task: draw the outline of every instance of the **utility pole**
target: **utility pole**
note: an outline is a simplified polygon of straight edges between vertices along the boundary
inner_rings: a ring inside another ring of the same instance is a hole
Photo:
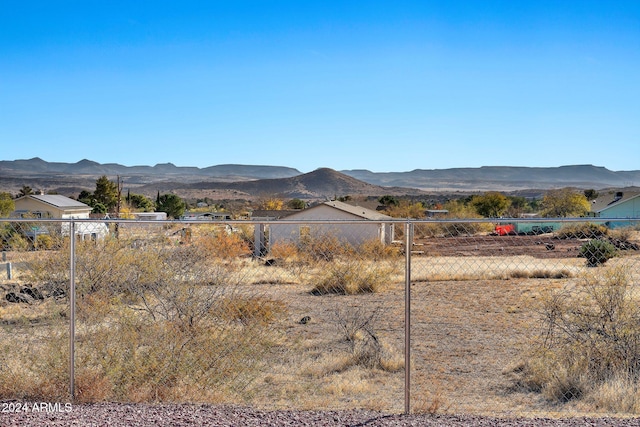
[[[120,214],[121,204],[121,199],[122,185],[119,174],[118,176],[117,174],[117,208],[116,214],[119,219]]]
[[[121,197],[122,185],[119,174],[118,176],[117,174],[117,198],[116,213],[116,217],[118,220],[120,216],[121,202]],[[119,224],[120,223],[116,222],[115,227],[115,236],[117,240],[119,237]]]

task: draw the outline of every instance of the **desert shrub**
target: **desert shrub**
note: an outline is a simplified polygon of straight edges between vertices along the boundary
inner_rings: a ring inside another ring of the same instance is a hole
[[[311,292],[316,295],[331,294],[340,294],[351,295],[365,293],[373,293],[380,292],[386,288],[391,281],[391,276],[394,270],[388,266],[375,263],[366,263],[363,261],[355,259],[350,261],[333,263],[324,273],[313,277],[312,279],[314,286]]]
[[[7,243],[10,249],[12,250],[19,251],[23,251],[28,249],[29,247],[29,241],[25,238],[21,236],[18,234],[14,234],[8,239]]]
[[[65,239],[62,244],[57,250],[40,253],[35,256],[25,256],[21,260],[25,274],[25,278],[35,283],[42,283],[53,288],[67,288],[69,281],[70,260],[69,259],[69,239]]]
[[[101,392],[78,396],[80,400],[90,401],[93,394],[112,400],[141,401],[208,401],[210,389],[231,400],[257,376],[257,369],[270,344],[271,331],[264,324],[239,324],[234,321],[222,322],[218,317],[216,321],[202,321],[191,324],[185,319],[168,320],[151,318],[128,309],[111,319],[109,327],[94,328],[87,338],[92,344],[78,347],[79,373],[80,378],[88,376],[105,389]]]
[[[267,324],[275,321],[286,312],[286,307],[283,302],[269,298],[257,296],[235,296],[231,298],[224,298],[216,306],[213,315],[220,317],[226,320],[235,320],[244,323],[250,323],[255,322]]]
[[[636,395],[636,410],[640,408],[640,396],[635,392],[640,374],[640,325],[637,320],[640,316],[640,306],[637,299],[637,291],[631,283],[631,276],[628,270],[618,267],[607,269],[597,276],[589,275],[575,287],[551,291],[544,296],[540,306],[541,334],[535,338],[525,362],[512,371],[517,372],[519,384],[529,390],[540,392],[548,399],[555,402],[564,402],[575,399],[589,401],[600,407],[602,396],[598,393],[614,384],[630,384],[625,393]],[[619,410],[610,406],[609,410]]]
[[[194,245],[149,245],[139,246],[136,240],[108,238],[97,241],[78,242],[76,246],[76,287],[79,294],[84,295],[105,289],[115,294],[126,292],[143,296],[145,291],[156,288],[161,289],[165,283],[181,283],[185,281],[192,283],[214,283],[238,281],[230,277],[236,273],[237,267],[232,263],[211,262],[207,252]],[[69,267],[68,242],[59,251],[55,251],[24,261],[31,279],[37,282],[52,283],[64,285],[68,282]]]
[[[608,235],[611,240],[615,240],[623,242],[629,242],[632,238],[634,234],[633,227],[619,227],[621,228],[616,228],[609,231]]]
[[[0,349],[0,363],[2,367],[2,375],[0,375],[0,395],[4,399],[12,399],[20,401],[67,401],[69,394],[69,372],[67,368],[69,357],[68,336],[65,332],[63,327],[58,331],[52,331],[33,340],[22,339],[17,346],[15,340],[10,343],[3,343]]]
[[[581,246],[579,252],[581,256],[587,259],[587,265],[591,267],[602,265],[608,260],[616,255],[617,251],[614,245],[607,241],[598,239],[593,239]]]
[[[54,238],[52,236],[48,235],[38,235],[35,240],[34,245],[35,248],[40,249],[50,250],[50,249],[54,248],[55,242]]]
[[[289,242],[278,242],[270,247],[269,252],[270,256],[275,258],[282,259],[294,259],[298,257],[298,248],[296,244]]]
[[[378,321],[384,314],[382,307],[371,308],[367,307],[346,307],[333,310],[332,323],[337,329],[342,341],[348,344],[349,357],[342,360],[340,371],[356,365],[372,369],[379,369],[389,372],[395,372],[404,368],[404,360],[401,354],[397,353],[394,349],[385,343],[378,333]]]
[[[380,260],[396,258],[401,255],[400,248],[385,244],[377,239],[371,239],[361,244],[357,249],[357,254],[367,259]]]
[[[305,238],[301,239],[298,245],[298,251],[301,256],[311,261],[321,261],[330,262],[341,256],[351,254],[354,252],[354,248],[347,242],[343,241],[334,235],[328,234],[328,235],[316,237],[308,236]]]
[[[221,398],[233,399],[258,376],[258,368],[277,334],[272,326],[287,311],[284,303],[256,295],[239,295],[226,286],[198,285],[183,283],[168,283],[140,290],[135,300],[125,297],[109,298],[101,292],[92,293],[78,301],[79,318],[87,328],[78,352],[79,378],[90,379],[103,390],[88,390],[78,400],[89,401],[96,398],[135,401],[216,401]]]
[[[608,235],[609,230],[606,226],[589,222],[587,223],[575,223],[563,226],[557,233],[556,237],[560,239],[569,239],[573,238],[582,239],[595,239]]]
[[[237,257],[249,255],[251,250],[247,242],[240,233],[236,233],[223,231],[217,231],[216,233],[206,235],[194,240],[194,245],[200,248],[208,254],[213,257],[228,259],[238,258]]]
[[[414,238],[419,239],[431,238],[437,236],[442,235],[443,231],[439,223],[416,223],[414,226]]]

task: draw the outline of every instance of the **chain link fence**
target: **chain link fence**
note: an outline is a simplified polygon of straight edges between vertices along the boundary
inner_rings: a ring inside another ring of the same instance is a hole
[[[192,221],[76,220],[0,219],[2,254],[0,274],[0,399],[67,401],[190,402],[245,404],[267,409],[331,409],[364,408],[396,413],[453,413],[522,416],[576,416],[592,413],[623,415],[640,413],[640,318],[639,299],[640,220],[578,219],[542,220],[409,220],[389,222],[363,221]]]

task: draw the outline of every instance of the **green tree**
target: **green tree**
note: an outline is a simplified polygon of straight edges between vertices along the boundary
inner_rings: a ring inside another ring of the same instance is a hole
[[[450,218],[464,219],[471,218],[478,218],[479,215],[475,209],[469,203],[465,203],[465,199],[453,199],[455,200],[450,200],[444,203],[443,208],[447,210]]]
[[[506,212],[506,215],[512,217],[519,217],[523,213],[528,212],[532,212],[531,204],[529,202],[525,197],[519,196],[508,196],[510,201],[510,205]]]
[[[106,214],[108,211],[105,205],[101,203],[97,202],[98,203],[93,203],[92,208],[93,206],[92,213],[97,214]]]
[[[379,203],[383,205],[388,207],[395,206],[399,206],[400,202],[396,197],[389,195],[382,195],[378,200]]]
[[[117,184],[109,180],[106,176],[101,176],[96,182],[96,189],[93,195],[93,200],[95,200],[93,206],[97,203],[101,203],[106,207],[108,211],[112,211],[118,203],[118,189]]]
[[[82,190],[79,195],[77,200],[88,205],[93,206],[93,193],[90,192],[86,190]]]
[[[287,202],[287,206],[291,209],[303,209],[306,207],[306,203],[302,200],[297,198],[293,198],[295,199],[292,199]]]
[[[20,197],[28,195],[34,194],[34,193],[33,189],[29,186],[25,185],[23,185],[21,189],[19,191],[18,196]]]
[[[152,212],[155,206],[153,201],[147,197],[143,195],[139,194],[127,194],[127,201],[132,209],[140,210],[144,212]]]
[[[386,211],[386,214],[393,217],[400,218],[425,218],[425,210],[424,205],[420,202],[415,202],[415,203],[410,200],[404,199],[398,201],[398,205],[390,205]]]
[[[546,191],[542,201],[543,212],[541,213],[546,217],[579,217],[584,216],[590,211],[591,205],[583,193],[567,188]]]
[[[597,199],[598,195],[598,193],[596,190],[592,189],[588,189],[583,191],[585,196],[589,201]]]
[[[471,199],[471,204],[480,215],[489,218],[497,218],[503,215],[509,207],[511,203],[510,199],[501,193],[497,192],[488,192],[483,195],[475,196]]]
[[[10,193],[4,192],[0,192],[0,217],[8,217],[15,209],[15,204]]]
[[[177,219],[184,213],[186,206],[185,202],[178,196],[174,194],[164,194],[158,197],[159,201],[155,209],[160,212],[166,212],[168,217],[171,217]]]

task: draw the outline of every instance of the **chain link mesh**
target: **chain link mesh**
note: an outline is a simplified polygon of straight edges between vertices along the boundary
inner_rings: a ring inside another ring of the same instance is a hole
[[[608,223],[583,220],[523,221],[424,220],[391,223],[365,222],[191,222],[112,220],[23,220],[0,220],[2,259],[0,274],[0,399],[65,400],[73,393],[76,401],[167,401],[248,404],[263,408],[328,409],[361,408],[403,413],[405,392],[410,392],[410,410],[415,413],[456,413],[529,416],[552,415],[576,416],[588,413],[637,414],[640,410],[640,394],[636,391],[640,369],[640,310],[638,304],[640,225],[634,221]],[[405,391],[405,289],[408,264],[411,289],[411,330],[410,389]],[[406,245],[403,226],[412,223],[414,239]],[[69,290],[72,277],[76,290],[74,307],[70,306]],[[71,340],[74,345],[73,383],[71,379]],[[70,233],[76,235],[71,255]]]

